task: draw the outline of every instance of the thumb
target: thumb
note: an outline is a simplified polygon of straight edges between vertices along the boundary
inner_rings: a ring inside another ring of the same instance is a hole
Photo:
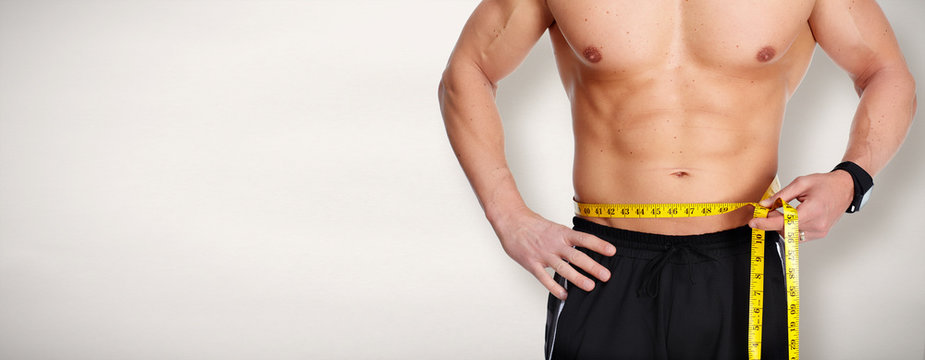
[[[808,185],[802,178],[798,178],[773,195],[766,199],[760,201],[759,205],[769,208],[776,205],[778,198],[783,202],[788,202],[797,197],[805,191]]]
[[[775,204],[778,198],[779,198],[779,192],[770,197],[762,200],[759,203],[760,206],[767,208],[771,208],[771,206]]]
[[[783,217],[779,212],[775,211],[770,211],[767,218],[755,218],[749,221],[749,227],[769,231],[782,231],[784,226]]]

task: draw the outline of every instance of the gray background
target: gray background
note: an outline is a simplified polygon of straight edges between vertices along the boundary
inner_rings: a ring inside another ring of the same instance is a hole
[[[436,84],[458,33],[477,1],[149,1],[68,1],[0,0],[0,359],[538,359],[542,354],[546,290],[502,252],[449,148],[436,102]],[[805,359],[921,359],[925,350],[925,306],[922,221],[923,129],[916,124],[899,156],[876,179],[875,195],[863,213],[844,217],[828,238],[802,245],[802,351]],[[571,216],[571,142],[568,104],[556,74],[548,39],[544,37],[519,70],[502,82],[498,102],[505,119],[510,163],[529,206],[549,218],[567,224]],[[803,84],[790,105],[784,127],[780,174],[784,184],[804,173],[827,171],[840,160],[857,97],[849,78],[819,51]],[[925,82],[925,2],[918,0],[881,1],[920,84]]]

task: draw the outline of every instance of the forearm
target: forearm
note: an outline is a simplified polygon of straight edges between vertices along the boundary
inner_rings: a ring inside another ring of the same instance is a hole
[[[481,70],[473,64],[460,61],[455,63],[451,61],[440,83],[439,98],[447,134],[456,156],[489,220],[494,224],[503,219],[505,214],[511,214],[527,209],[516,187],[514,179],[507,165],[504,150],[503,130],[499,114],[494,100],[495,86]]]
[[[843,161],[853,161],[873,175],[883,169],[897,151],[905,138],[916,110],[915,84],[911,75],[904,65],[893,68],[884,68],[869,76],[855,79],[861,99],[852,126],[847,149]]]

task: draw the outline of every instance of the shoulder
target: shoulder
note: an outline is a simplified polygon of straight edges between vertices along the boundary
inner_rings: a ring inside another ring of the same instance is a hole
[[[878,4],[875,0],[816,0],[809,23],[818,44],[837,64],[856,77],[863,77],[871,72],[884,67],[900,66],[905,68],[905,64],[898,46],[892,27]]]

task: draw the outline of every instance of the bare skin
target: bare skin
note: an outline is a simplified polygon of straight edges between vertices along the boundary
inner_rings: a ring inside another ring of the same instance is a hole
[[[573,247],[580,246],[612,257],[616,249],[605,241],[546,220],[525,206],[506,163],[501,122],[493,100],[498,81],[514,70],[545,31],[550,33],[561,78],[571,103],[575,139],[574,184],[576,200],[594,203],[738,202],[758,201],[776,174],[778,146],[785,105],[802,80],[817,43],[853,78],[860,98],[844,160],[854,161],[873,175],[880,171],[902,144],[915,111],[914,83],[887,21],[874,0],[804,0],[781,3],[717,0],[596,1],[586,0],[484,0],[465,27],[443,75],[439,95],[448,136],[460,162],[506,253],[534,275],[553,294],[563,300],[567,294],[543,268],[551,268],[582,289],[593,290],[594,282],[576,272],[574,265],[605,282],[611,277],[607,270]],[[853,182],[845,171],[800,176],[764,204],[797,199],[801,226],[808,239],[823,238],[852,201]],[[781,230],[782,218],[776,211],[767,219],[752,219],[748,208],[727,215],[684,219],[588,219],[613,227],[660,234],[701,234],[746,225],[767,230]]]

